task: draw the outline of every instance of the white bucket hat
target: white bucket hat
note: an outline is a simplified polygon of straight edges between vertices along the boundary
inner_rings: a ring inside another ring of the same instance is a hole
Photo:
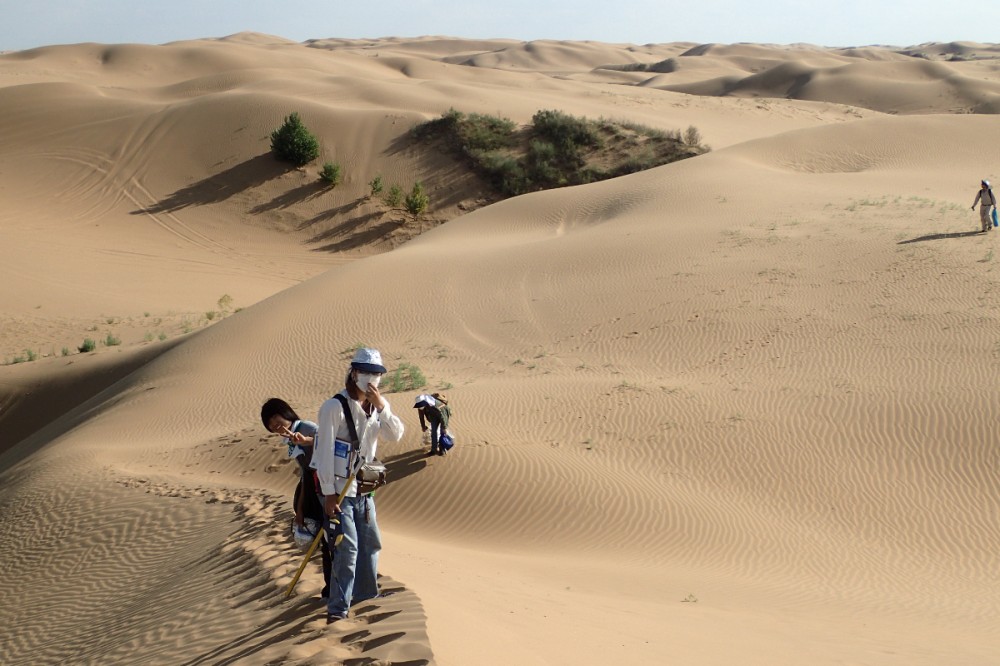
[[[435,406],[436,402],[432,396],[424,394],[416,396],[415,401],[414,408],[418,408],[426,406]]]
[[[375,349],[365,348],[358,348],[351,363],[352,368],[356,369],[363,372],[385,374],[387,371],[382,363],[382,359],[379,351]]]

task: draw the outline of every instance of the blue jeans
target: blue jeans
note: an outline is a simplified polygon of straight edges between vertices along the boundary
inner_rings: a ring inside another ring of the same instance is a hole
[[[439,446],[439,440],[442,433],[442,422],[430,422],[429,427],[431,438],[431,453],[437,453]]]
[[[327,525],[329,534],[335,539],[337,534],[343,534],[341,541],[333,550],[333,564],[327,610],[329,615],[346,617],[351,604],[378,596],[377,570],[378,558],[381,547],[381,535],[377,525],[374,498],[369,495],[345,498],[341,506],[339,530]]]

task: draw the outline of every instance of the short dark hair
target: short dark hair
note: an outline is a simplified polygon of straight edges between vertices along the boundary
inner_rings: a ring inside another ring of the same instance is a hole
[[[300,418],[288,403],[279,398],[269,398],[263,405],[261,409],[261,419],[265,429],[269,429],[269,422],[273,416],[278,415],[292,422],[300,420]]]

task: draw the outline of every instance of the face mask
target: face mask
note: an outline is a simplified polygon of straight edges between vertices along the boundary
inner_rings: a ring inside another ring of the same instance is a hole
[[[369,383],[377,388],[380,382],[381,375],[377,374],[358,373],[356,382],[359,388],[363,391],[367,391]]]

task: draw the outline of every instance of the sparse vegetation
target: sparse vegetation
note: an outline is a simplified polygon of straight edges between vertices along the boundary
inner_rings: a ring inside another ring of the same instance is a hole
[[[219,298],[217,302],[217,306],[222,313],[227,313],[233,304],[233,299],[229,294],[224,294]]]
[[[424,192],[422,183],[418,182],[414,184],[410,193],[405,200],[405,204],[407,211],[417,217],[423,214],[427,209],[429,205],[429,196]]]
[[[96,343],[93,339],[89,338],[85,338],[82,344],[78,348],[79,353],[84,353],[93,352],[96,348]]]
[[[575,117],[556,110],[541,110],[534,115],[530,125],[519,128],[509,119],[461,112],[452,109],[439,118],[414,127],[413,135],[418,141],[433,142],[469,161],[474,169],[495,191],[507,197],[534,191],[593,182],[643,170],[707,152],[696,127],[689,127],[682,137],[679,131],[668,132],[624,121],[618,122],[602,119],[598,121]]]
[[[290,162],[296,166],[301,167],[317,158],[319,154],[319,145],[315,136],[306,128],[297,112],[294,112],[285,119],[283,125],[271,133],[271,150],[279,160]]]
[[[385,204],[394,208],[399,207],[403,202],[403,190],[397,185],[392,185],[384,198]]]
[[[61,351],[61,356],[65,357],[70,355],[70,351],[68,347],[63,347]]]
[[[320,178],[330,186],[335,187],[341,183],[341,167],[339,164],[330,162],[325,162],[320,173]]]
[[[415,390],[423,387],[427,384],[426,379],[419,367],[411,364],[403,363],[387,376],[388,383],[387,388],[387,393],[392,393],[404,391]]]
[[[369,184],[370,190],[370,196],[373,197],[377,196],[383,192],[384,186],[383,180],[381,175],[376,175],[373,179]]]
[[[686,146],[697,146],[701,144],[702,139],[699,130],[693,125],[686,128],[683,139]]]
[[[121,339],[115,336],[111,333],[108,333],[103,343],[107,346],[116,346],[121,345]]]

